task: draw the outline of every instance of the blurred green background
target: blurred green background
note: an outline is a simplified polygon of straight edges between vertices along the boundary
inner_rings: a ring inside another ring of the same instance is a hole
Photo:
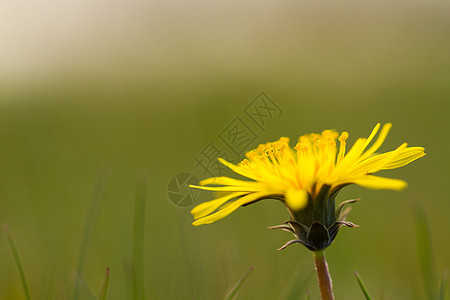
[[[292,237],[287,233],[270,231],[265,228],[289,219],[284,207],[275,201],[265,201],[243,208],[215,224],[193,228],[188,210],[173,204],[167,197],[167,185],[174,175],[187,171],[202,179],[206,177],[193,160],[211,140],[230,153],[218,136],[234,118],[241,117],[258,135],[248,148],[285,136],[296,139],[299,135],[331,128],[350,131],[350,143],[369,134],[375,123],[393,122],[393,128],[381,150],[386,152],[406,141],[413,146],[425,146],[427,156],[403,168],[379,174],[408,181],[409,187],[403,192],[365,190],[355,186],[346,188],[337,199],[363,198],[355,204],[348,219],[362,227],[354,229],[343,228],[327,253],[337,299],[363,299],[352,271],[358,270],[375,299],[426,299],[421,275],[414,223],[408,198],[421,199],[428,216],[438,277],[450,266],[450,226],[448,192],[448,169],[450,90],[450,6],[448,1],[246,1],[210,2],[204,1],[104,2],[100,1],[58,2],[51,0],[36,3],[2,3],[0,74],[0,222],[7,222],[17,240],[33,299],[68,299],[72,295],[83,230],[95,187],[105,169],[110,178],[87,253],[83,274],[77,275],[98,294],[106,265],[112,269],[107,299],[130,299],[130,274],[125,270],[131,259],[136,178],[143,169],[148,172],[145,230],[145,286],[147,299],[220,299],[250,266],[256,267],[240,291],[237,299],[282,299],[296,283],[301,300],[309,290],[312,299],[319,298],[311,252],[297,244],[277,253],[276,249]],[[20,279],[5,237],[0,240],[0,299],[24,299]],[[262,90],[284,111],[261,130],[246,116],[244,109]]]

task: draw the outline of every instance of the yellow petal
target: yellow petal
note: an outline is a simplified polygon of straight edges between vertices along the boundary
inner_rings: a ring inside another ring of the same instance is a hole
[[[374,173],[379,171],[385,169],[385,166],[389,164],[404,151],[407,147],[407,143],[403,143],[403,144],[393,151],[389,152],[383,160],[378,164],[374,166],[370,169],[369,168],[368,173]]]
[[[211,177],[200,182],[200,185],[204,186],[205,185],[215,184],[216,185],[237,186],[253,186],[258,183],[254,181],[245,181],[231,178],[227,177]]]
[[[234,193],[229,193],[229,194],[211,201],[205,202],[198,205],[194,207],[191,211],[191,213],[194,217],[194,219],[198,219],[207,215],[213,212],[222,205],[226,202],[236,197],[242,196],[246,194],[243,192],[236,192]]]
[[[386,123],[383,127],[377,139],[373,145],[363,154],[361,156],[360,161],[369,157],[378,150],[385,140],[392,126],[392,124],[390,123]]]
[[[337,165],[332,177],[331,176],[330,181],[333,181],[340,177],[348,172],[349,168],[352,168],[360,156],[365,146],[364,146],[366,139],[360,138],[355,142],[355,143],[348,153]]]
[[[241,206],[254,201],[258,199],[270,196],[269,194],[261,192],[252,193],[245,196],[231,203],[224,208],[212,214],[197,220],[192,223],[192,225],[196,226],[208,224],[212,223],[223,218],[227,216],[233,212]]]
[[[385,166],[391,163],[397,157],[406,149],[407,145],[408,144],[404,143],[395,150],[382,154],[371,157],[357,164],[353,170],[349,171],[349,175],[353,176],[357,176],[361,175],[370,174],[377,172],[385,168]]]
[[[300,156],[300,160],[297,167],[298,169],[298,180],[300,183],[302,188],[308,187],[312,185],[314,180],[315,168],[315,163],[314,158],[308,155],[302,155],[304,156]]]
[[[406,149],[392,161],[390,163],[383,167],[383,169],[392,169],[401,167],[406,165],[417,159],[422,157],[426,155],[424,152],[424,148],[420,147],[411,147]]]
[[[259,187],[238,186],[227,186],[215,187],[205,186],[189,185],[190,188],[194,188],[198,189],[211,191],[234,192],[255,192],[261,190],[261,188]]]
[[[373,189],[379,189],[400,190],[406,188],[407,184],[404,180],[395,179],[380,177],[371,175],[367,175],[358,179],[352,180],[352,182],[363,187]]]
[[[384,160],[386,160],[386,159],[389,154],[389,151],[388,153],[378,154],[380,155],[373,156],[357,164],[352,170],[348,172],[348,177],[357,177],[371,173],[370,170],[374,169],[377,165],[382,165]]]
[[[294,210],[299,210],[303,208],[307,205],[308,199],[308,194],[305,190],[301,190],[291,189],[286,192],[286,195],[285,199],[286,203],[289,207],[290,208]]]
[[[228,162],[225,160],[221,158],[218,158],[219,161],[224,165],[236,173],[237,173],[243,176],[256,180],[258,180],[258,177],[253,174],[247,169],[243,167],[238,166]]]
[[[378,124],[376,125],[367,139],[364,146],[364,149],[368,146],[378,131],[380,127],[380,123],[376,123]]]

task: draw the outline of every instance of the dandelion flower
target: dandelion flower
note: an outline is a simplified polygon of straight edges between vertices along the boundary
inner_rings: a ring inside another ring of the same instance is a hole
[[[222,159],[218,160],[236,173],[251,180],[242,180],[225,177],[214,177],[201,181],[199,186],[191,185],[191,188],[221,192],[220,197],[214,200],[202,203],[193,208],[191,212],[195,220],[192,225],[210,224],[227,216],[240,207],[265,199],[278,199],[288,207],[291,220],[282,225],[270,227],[274,229],[279,228],[293,233],[297,239],[287,242],[281,249],[293,243],[299,243],[314,251],[324,249],[330,245],[342,225],[353,227],[353,223],[345,221],[349,210],[343,210],[343,206],[355,200],[348,200],[335,207],[335,198],[340,190],[349,184],[353,184],[372,189],[403,190],[407,185],[405,181],[371,175],[379,171],[402,167],[425,155],[423,147],[407,147],[406,142],[394,150],[380,154],[376,153],[386,138],[391,127],[391,123],[386,123],[380,131],[380,123],[375,126],[368,138],[359,138],[348,151],[346,141],[349,135],[347,132],[339,133],[333,130],[326,130],[319,134],[314,133],[301,136],[295,146],[291,148],[288,137],[282,137],[277,141],[260,145],[255,149],[246,153],[246,158],[238,164],[233,164]]]

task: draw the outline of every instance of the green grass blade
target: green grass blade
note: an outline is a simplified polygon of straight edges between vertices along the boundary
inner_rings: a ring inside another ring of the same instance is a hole
[[[101,300],[105,300],[106,298],[107,291],[108,287],[110,271],[109,267],[106,267],[105,275],[104,278],[102,286],[98,299]]]
[[[360,287],[364,295],[366,300],[372,300],[372,298],[365,285],[362,279],[357,271],[354,272],[354,273],[356,277]]]
[[[109,183],[110,175],[107,171],[103,172],[98,180],[93,192],[91,204],[87,212],[87,216],[85,220],[79,254],[78,260],[77,264],[76,275],[81,278],[84,268],[85,261],[88,245],[90,244],[94,230],[101,208],[106,190],[107,184]],[[80,282],[80,280],[75,281],[75,285],[73,297],[74,300],[78,300],[80,295],[79,294],[80,288],[78,285]]]
[[[133,280],[134,274],[133,267],[133,263],[132,259],[128,259],[123,263],[124,283],[126,295],[126,299],[133,299],[134,295],[134,278]]]
[[[315,271],[306,267],[308,260],[306,256],[304,256],[287,282],[284,287],[281,295],[279,299],[286,300],[298,300],[305,290]],[[309,292],[306,292],[306,300],[310,296]]]
[[[425,287],[427,293],[428,299],[436,299],[437,284],[438,280],[437,279],[434,259],[431,239],[427,217],[422,203],[417,199],[410,198],[409,202],[412,209],[416,231],[416,236],[419,258],[422,274],[422,276]]]
[[[448,279],[447,270],[445,270],[442,278],[440,287],[439,296],[439,300],[444,300],[446,292]]]
[[[97,299],[91,289],[81,277],[76,274],[74,274],[74,278],[73,278],[75,285],[75,287],[80,298],[84,300],[97,300]]]
[[[26,296],[26,299],[30,300],[31,298],[29,289],[26,278],[24,269],[18,250],[15,240],[7,224],[3,222],[2,227],[3,231],[7,239],[14,258],[16,266],[19,272],[21,279],[24,292]]]
[[[245,281],[249,276],[254,269],[254,266],[253,266],[249,268],[249,269],[240,279],[233,287],[230,291],[226,296],[225,299],[228,300],[232,300],[236,295],[239,290]]]
[[[144,280],[144,240],[145,218],[146,183],[147,177],[144,173],[138,176],[135,204],[134,226],[133,239],[133,275],[134,299],[137,300],[141,300],[145,299]]]
[[[305,300],[310,300],[310,292],[308,291],[305,296]]]

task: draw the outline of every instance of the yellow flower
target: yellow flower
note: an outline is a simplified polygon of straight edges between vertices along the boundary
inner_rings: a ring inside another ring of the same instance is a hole
[[[288,138],[282,137],[277,141],[260,145],[255,149],[247,153],[246,158],[241,163],[234,165],[220,158],[220,162],[235,172],[252,180],[250,181],[240,180],[227,177],[214,177],[201,181],[199,186],[190,186],[194,188],[222,192],[222,196],[214,200],[202,203],[193,208],[191,212],[196,220],[193,225],[209,224],[223,218],[242,206],[264,199],[278,199],[285,203],[289,210],[294,222],[300,222],[310,228],[317,220],[328,229],[337,221],[343,223],[344,218],[336,217],[334,209],[334,198],[339,190],[343,187],[350,184],[356,184],[366,188],[400,190],[406,187],[406,182],[402,180],[379,177],[372,174],[382,170],[399,168],[425,155],[423,147],[407,147],[406,142],[394,150],[381,154],[375,153],[384,141],[391,127],[390,123],[384,125],[375,141],[369,146],[377,134],[380,128],[380,124],[376,125],[368,138],[359,138],[350,150],[346,153],[346,141],[349,136],[347,132],[343,132],[339,135],[336,131],[326,130],[319,134],[307,134],[300,137],[294,148],[290,147]],[[327,203],[329,212],[326,218],[317,217],[317,208],[314,213],[312,207],[310,217],[298,217],[318,200],[319,196]]]

